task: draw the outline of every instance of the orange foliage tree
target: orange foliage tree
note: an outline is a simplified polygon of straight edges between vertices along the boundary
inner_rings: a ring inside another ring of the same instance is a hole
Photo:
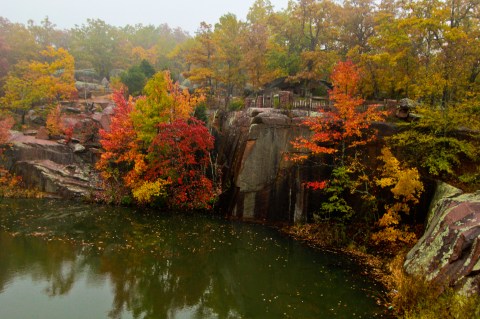
[[[369,180],[364,166],[360,160],[361,151],[359,147],[364,145],[375,138],[375,130],[371,129],[372,122],[382,120],[385,114],[374,105],[365,107],[363,98],[358,96],[358,90],[360,77],[357,67],[350,61],[337,63],[331,77],[333,88],[330,92],[330,97],[334,105],[332,110],[324,112],[320,116],[307,119],[304,124],[309,127],[312,133],[309,137],[302,137],[293,142],[294,148],[304,151],[299,155],[294,155],[293,160],[304,160],[310,156],[325,154],[330,154],[334,160],[331,164],[332,174],[330,180],[308,182],[307,187],[324,190],[329,200],[322,204],[322,212],[329,216],[342,219],[349,219],[354,212],[345,199],[346,192],[359,192],[367,199],[372,199],[366,184]],[[359,186],[365,186],[362,191]]]
[[[62,115],[61,106],[57,105],[56,107],[52,107],[49,112],[46,119],[46,127],[50,135],[60,135],[64,134],[69,141],[72,137],[73,131],[73,127],[65,124],[64,121],[64,115]]]
[[[12,117],[7,117],[3,118],[0,118],[0,144],[3,144],[7,142],[10,136],[10,132],[9,132],[12,127],[14,123],[14,121]]]
[[[133,125],[131,114],[134,109],[134,102],[132,98],[126,100],[122,91],[116,91],[112,96],[116,106],[114,113],[111,118],[110,131],[100,130],[99,134],[101,138],[100,143],[105,151],[96,165],[97,169],[101,171],[101,175],[109,185],[108,189],[112,189],[111,198],[114,202],[119,203],[123,197],[127,197],[128,193],[122,186],[132,187],[145,166],[144,163],[144,157],[139,148],[138,137]]]

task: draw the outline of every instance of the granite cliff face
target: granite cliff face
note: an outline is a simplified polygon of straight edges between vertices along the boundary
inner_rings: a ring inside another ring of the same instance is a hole
[[[286,158],[286,154],[294,151],[291,142],[301,136],[307,136],[311,133],[308,128],[302,125],[307,112],[298,111],[290,112],[282,110],[263,108],[251,108],[244,112],[240,112],[225,114],[223,118],[219,119],[219,131],[216,135],[218,155],[217,163],[222,167],[223,185],[227,191],[221,204],[226,213],[236,218],[247,219],[296,222],[305,220],[308,206],[308,193],[302,182],[313,179],[313,172],[319,172],[304,164],[300,165]]]
[[[480,192],[465,194],[460,190],[443,183],[439,183],[435,196],[431,204],[426,232],[408,254],[404,267],[408,273],[423,276],[434,284],[451,287],[465,294],[480,294]]]

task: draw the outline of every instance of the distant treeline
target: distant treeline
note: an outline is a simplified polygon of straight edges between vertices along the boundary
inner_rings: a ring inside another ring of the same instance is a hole
[[[269,0],[256,0],[252,5],[244,22],[232,14],[225,14],[214,25],[203,22],[193,37],[181,29],[172,29],[165,24],[159,26],[145,25],[114,27],[100,20],[89,20],[84,24],[68,30],[60,30],[47,18],[38,24],[30,22],[26,25],[11,22],[0,17],[0,77],[4,77],[19,61],[38,58],[38,52],[47,46],[63,47],[74,57],[76,70],[94,68],[100,77],[107,77],[119,70],[126,70],[146,59],[156,70],[170,69],[173,78],[178,79],[182,76],[188,80],[183,84],[205,89],[208,93],[227,96],[244,94],[245,90],[256,91],[275,79],[286,77],[287,81],[303,87],[305,92],[315,94],[318,81],[328,79],[337,61],[351,59],[361,70],[361,93],[368,98],[398,98],[407,97],[432,105],[447,105],[479,91],[480,55],[480,7],[477,0],[443,1],[439,0],[399,1],[349,0],[342,3],[326,0],[293,0],[285,10],[275,11]]]
[[[167,56],[176,46],[186,41],[189,37],[188,33],[179,28],[173,29],[166,24],[162,24],[158,26],[137,24],[133,26],[117,27],[108,24],[101,20],[88,19],[85,24],[66,30],[59,30],[53,22],[46,18],[38,24],[30,20],[27,25],[12,22],[0,16],[0,77],[4,77],[15,65],[22,61],[36,60],[40,59],[40,52],[50,46],[57,48],[65,48],[74,57],[76,69],[94,69],[96,76],[109,78],[111,74],[118,74],[118,70],[125,70],[143,60],[147,60],[157,69],[170,69],[178,73],[182,70],[172,64],[173,60]]]

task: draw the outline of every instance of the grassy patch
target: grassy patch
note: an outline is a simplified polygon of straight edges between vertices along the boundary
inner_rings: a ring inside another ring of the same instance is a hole
[[[465,319],[480,318],[480,296],[464,296],[457,293],[452,289],[426,281],[422,276],[412,276],[405,273],[403,266],[405,258],[405,254],[399,254],[389,263],[390,275],[389,277],[392,288],[390,294],[392,305],[399,318],[410,319],[435,319],[440,318]]]

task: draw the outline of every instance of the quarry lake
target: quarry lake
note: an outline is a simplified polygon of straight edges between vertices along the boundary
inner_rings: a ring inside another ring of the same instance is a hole
[[[0,201],[0,318],[70,318],[323,318],[370,318],[381,315],[383,311],[377,303],[381,288],[365,275],[357,264],[345,255],[317,250],[295,241],[266,226],[227,220],[207,215],[185,215],[132,208],[100,206],[74,202],[50,200],[5,200]]]

